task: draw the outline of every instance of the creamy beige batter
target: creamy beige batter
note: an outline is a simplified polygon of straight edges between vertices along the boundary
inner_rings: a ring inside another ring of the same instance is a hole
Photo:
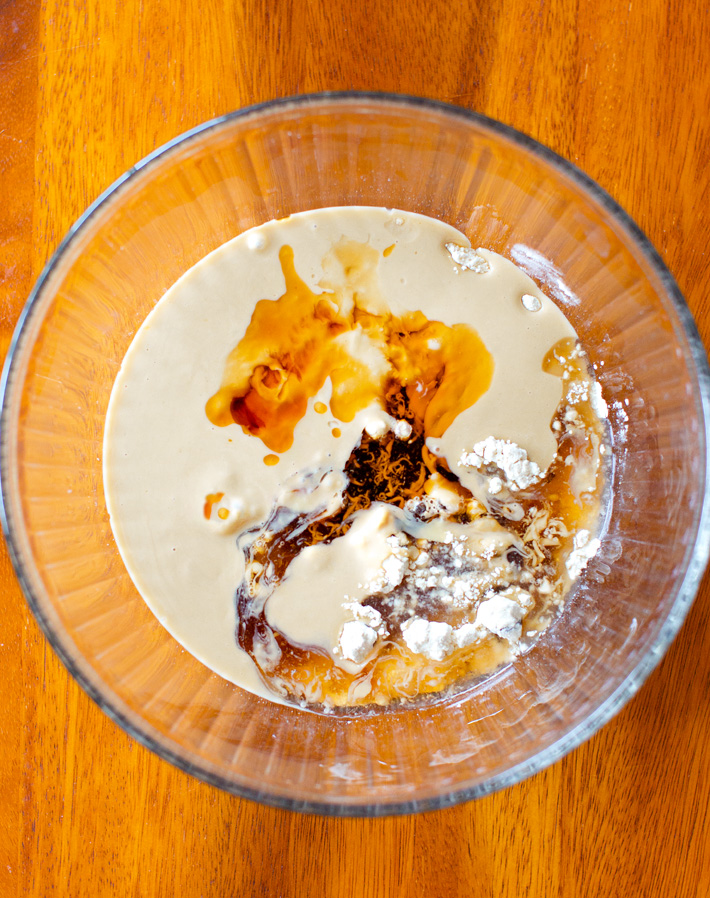
[[[561,375],[542,368],[554,345],[575,339],[575,332],[560,311],[514,263],[483,249],[467,256],[468,240],[449,225],[412,213],[369,207],[344,207],[309,211],[248,231],[216,250],[187,272],[160,300],[135,337],[116,381],[109,406],[104,441],[104,481],[112,528],[124,562],[138,590],[164,626],[188,650],[217,673],[255,693],[278,701],[235,640],[235,589],[245,576],[244,554],[235,547],[239,536],[264,522],[274,505],[305,513],[321,507],[335,512],[344,486],[343,468],[365,430],[373,436],[399,426],[374,400],[348,420],[333,415],[333,382],[327,378],[295,425],[291,447],[282,439],[276,450],[238,425],[218,426],[206,415],[207,400],[221,401],[220,385],[240,375],[233,351],[243,338],[258,302],[281,298],[286,288],[281,248],[290,247],[297,276],[325,301],[337,293],[340,304],[365,303],[368,311],[403,316],[416,311],[448,327],[469,325],[492,358],[492,377],[483,394],[426,444],[477,497],[487,502],[486,485],[474,463],[462,463],[466,453],[491,437],[518,445],[542,473],[554,462],[558,441],[550,425],[565,391]],[[318,646],[346,670],[358,667],[337,655],[338,636],[348,618],[342,603],[366,600],[366,583],[388,556],[383,539],[401,530],[386,513],[353,527],[346,536],[293,561],[293,573],[265,604],[268,622],[295,643]],[[338,339],[348,359],[383,377],[388,369],[380,347],[358,327]],[[367,248],[367,264],[350,266],[334,248],[358,244]],[[407,538],[444,539],[441,524],[435,521]]]

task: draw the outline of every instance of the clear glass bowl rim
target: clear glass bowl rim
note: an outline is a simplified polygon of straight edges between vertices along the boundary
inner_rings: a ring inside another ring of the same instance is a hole
[[[137,741],[183,771],[235,795],[278,808],[334,816],[382,816],[435,810],[471,800],[513,785],[555,763],[598,731],[632,698],[662,658],[678,632],[697,593],[710,553],[710,454],[710,366],[694,318],[674,278],[643,231],[612,197],[578,167],[526,134],[480,113],[428,98],[382,92],[338,91],[298,95],[247,106],[203,123],[173,138],[140,160],[110,185],[79,217],[49,259],[31,291],[14,330],[0,381],[0,522],[14,569],[28,604],[38,624],[68,671],[100,709]],[[77,236],[87,228],[97,211],[111,201],[125,184],[150,168],[153,163],[202,135],[239,119],[256,118],[277,111],[315,108],[332,104],[364,104],[436,113],[465,121],[502,137],[556,169],[601,206],[623,230],[659,280],[687,342],[686,363],[695,368],[694,399],[702,424],[701,437],[705,451],[705,462],[699,478],[703,499],[694,542],[687,552],[689,562],[673,604],[657,636],[635,668],[587,718],[553,744],[526,761],[471,788],[454,791],[424,800],[349,804],[294,800],[282,794],[267,793],[232,781],[201,764],[187,760],[135,724],[93,683],[89,681],[64,644],[62,635],[48,619],[26,573],[26,562],[15,537],[11,500],[13,483],[6,464],[12,432],[8,431],[10,399],[23,345],[47,281]]]

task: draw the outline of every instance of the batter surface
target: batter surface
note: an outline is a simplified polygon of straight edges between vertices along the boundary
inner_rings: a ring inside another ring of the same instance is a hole
[[[386,703],[454,686],[468,676],[488,672],[531,644],[558,612],[571,585],[598,547],[604,404],[574,330],[558,308],[513,263],[487,250],[472,250],[464,235],[442,222],[407,212],[367,207],[342,207],[302,213],[246,232],[218,249],[185,274],[158,303],[134,338],[113,389],[104,436],[104,486],[116,542],[137,589],[165,627],[197,658],[224,677],[264,697],[325,707]]]

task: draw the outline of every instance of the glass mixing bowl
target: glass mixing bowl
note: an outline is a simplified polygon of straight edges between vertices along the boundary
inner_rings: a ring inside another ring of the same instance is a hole
[[[39,624],[70,671],[98,704],[131,735],[179,767],[231,792],[283,807],[334,814],[380,814],[436,808],[505,787],[545,767],[588,738],[634,694],[676,635],[696,591],[708,554],[707,451],[708,367],[692,318],[671,276],[640,230],[598,186],[568,163],[519,133],[476,114],[430,101],[383,95],[346,94],[303,97],[244,110],[198,127],[143,160],[100,197],[73,228],[45,269],[21,317],[3,377],[2,448],[3,525],[18,576]],[[560,617],[531,651],[453,699],[350,718],[316,714],[267,702],[218,677],[183,650],[153,617],[129,579],[111,534],[102,485],[102,438],[109,393],[125,352],[140,323],[168,287],[204,255],[249,227],[305,209],[350,204],[396,207],[437,217],[459,227],[473,242],[516,260],[565,310],[598,370],[613,433],[612,496],[602,544]]]

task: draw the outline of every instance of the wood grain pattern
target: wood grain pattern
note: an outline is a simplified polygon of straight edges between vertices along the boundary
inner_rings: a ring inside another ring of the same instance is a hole
[[[539,0],[360,2],[301,0],[127,0],[120,4],[79,0],[0,0],[0,348],[3,354],[31,283],[73,220],[121,172],[157,146],[193,125],[239,106],[300,92],[352,88],[395,91],[440,98],[496,117],[542,141],[583,168],[626,208],[654,242],[688,299],[706,343],[710,340],[710,227],[710,9],[705,0]],[[11,896],[197,896],[258,895],[398,896],[422,894],[490,898],[609,896],[707,896],[710,892],[710,583],[706,580],[679,638],[636,698],[600,734],[557,765],[516,787],[474,803],[427,815],[372,821],[306,817],[261,807],[220,793],[173,769],[136,744],[98,710],[67,675],[28,614],[3,546],[0,556],[3,613],[0,617],[0,894]]]

